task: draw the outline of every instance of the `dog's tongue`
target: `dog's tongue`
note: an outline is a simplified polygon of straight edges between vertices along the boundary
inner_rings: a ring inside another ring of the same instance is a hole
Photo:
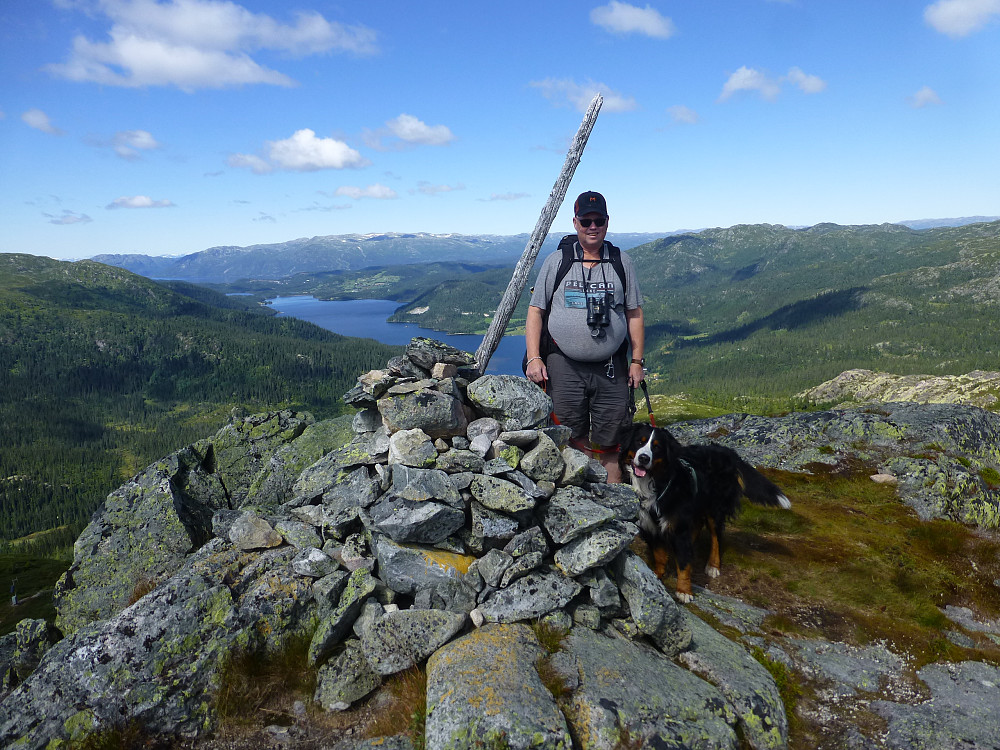
[[[647,473],[645,469],[633,465],[633,470],[634,474],[638,477],[644,477]]]

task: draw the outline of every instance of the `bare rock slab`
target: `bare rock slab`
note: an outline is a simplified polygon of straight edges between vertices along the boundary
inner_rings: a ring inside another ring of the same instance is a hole
[[[564,686],[571,693],[563,706],[580,747],[608,750],[619,747],[736,749],[739,745],[735,728],[736,714],[716,688],[677,665],[650,647],[623,639],[610,637],[577,627],[564,643],[564,649],[552,656],[549,663],[564,681]]]
[[[518,750],[525,748],[569,749],[573,745],[566,722],[552,696],[541,682],[533,664],[545,654],[529,627],[522,624],[486,626],[449,644],[435,653],[427,662],[427,713],[425,737],[427,750],[456,750],[497,746]]]

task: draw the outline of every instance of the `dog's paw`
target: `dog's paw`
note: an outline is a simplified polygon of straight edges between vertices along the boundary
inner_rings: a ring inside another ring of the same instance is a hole
[[[710,578],[716,578],[720,576],[721,572],[719,568],[709,565],[705,569],[705,574]]]
[[[694,598],[692,594],[681,592],[679,590],[676,594],[677,599],[681,602],[687,604],[692,602]]]

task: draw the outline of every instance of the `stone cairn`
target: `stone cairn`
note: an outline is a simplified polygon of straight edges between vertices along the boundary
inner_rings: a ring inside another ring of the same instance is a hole
[[[736,718],[718,693],[702,695],[697,712],[689,706],[695,687],[685,681],[673,706],[649,712],[649,691],[665,702],[665,671],[685,672],[669,662],[693,650],[692,633],[702,624],[678,606],[631,546],[637,532],[638,498],[630,487],[608,484],[604,468],[567,444],[568,429],[549,426],[550,398],[523,377],[479,375],[469,354],[428,339],[414,339],[403,355],[364,375],[343,399],[359,409],[346,435],[343,419],[318,421],[289,411],[233,417],[217,434],[155,462],[109,495],[75,544],[74,562],[55,588],[56,630],[41,621],[25,621],[0,641],[0,745],[42,749],[57,739],[77,741],[130,715],[152,732],[196,736],[215,724],[212,700],[226,656],[244,650],[278,651],[293,634],[311,637],[307,659],[319,671],[315,700],[328,710],[342,710],[376,690],[385,677],[428,660],[428,737],[461,733],[482,719],[478,700],[457,701],[454,670],[441,667],[460,652],[468,665],[497,649],[497,633],[531,665],[539,655],[525,640],[526,624],[541,622],[569,632],[583,661],[605,649],[609,664],[634,671],[594,692],[595,707],[615,690],[633,690],[614,705],[632,705],[646,723],[674,714],[704,716],[732,740]],[[781,740],[788,735],[780,702],[771,684],[767,732]],[[560,748],[569,744],[564,720],[548,696],[546,719]],[[482,666],[492,681],[503,664],[513,669],[520,659],[491,657]],[[528,714],[512,703],[493,717],[508,724]],[[538,684],[527,693],[511,687],[507,700],[548,694]],[[603,721],[616,732],[621,714],[608,704]],[[539,682],[532,670],[509,678],[512,685]],[[733,643],[748,670],[764,671]],[[755,687],[746,715],[761,714]],[[583,667],[566,664],[566,679],[578,679]],[[640,673],[658,687],[636,689]],[[685,722],[691,732],[703,732],[706,723]],[[491,644],[475,647],[477,633]]]

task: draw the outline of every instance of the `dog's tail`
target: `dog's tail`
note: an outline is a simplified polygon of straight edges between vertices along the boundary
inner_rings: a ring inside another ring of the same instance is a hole
[[[756,504],[766,506],[779,507],[785,509],[791,508],[791,503],[781,489],[750,465],[740,458],[739,469],[741,484],[745,496]]]

